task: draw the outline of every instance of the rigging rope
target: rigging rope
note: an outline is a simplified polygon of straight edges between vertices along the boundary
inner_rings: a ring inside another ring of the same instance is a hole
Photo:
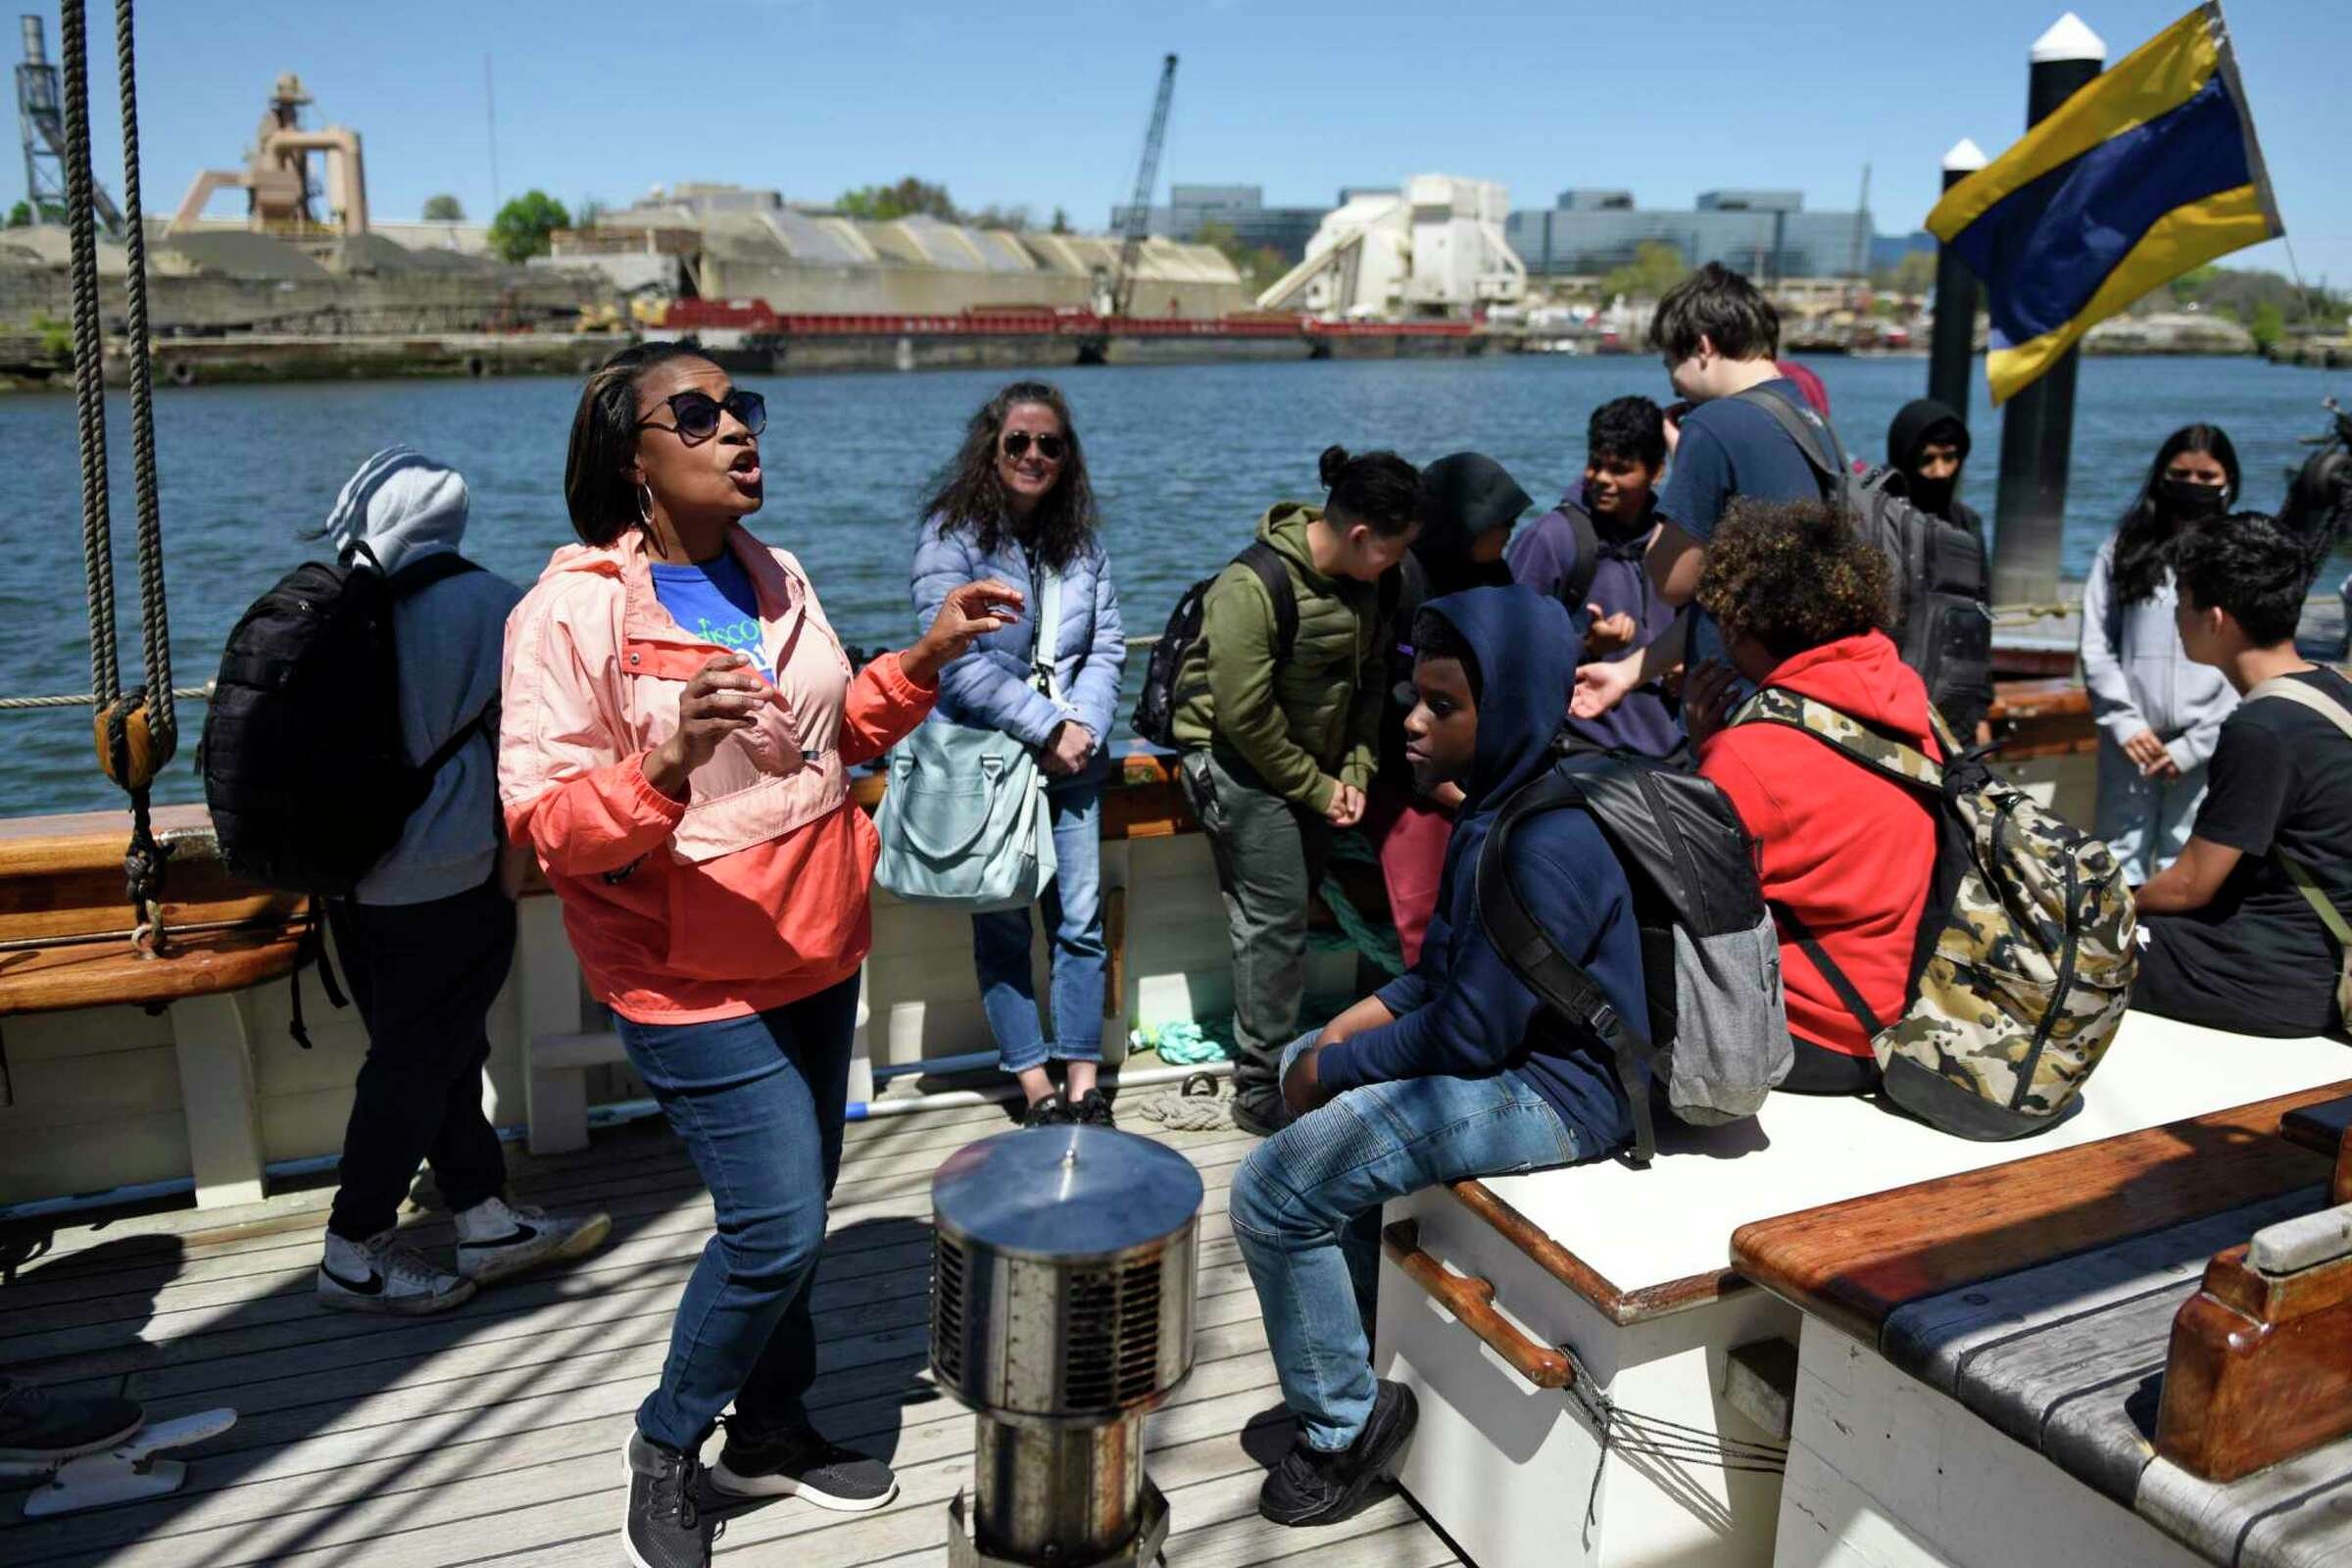
[[[168,848],[154,837],[151,814],[151,784],[176,749],[176,730],[155,463],[145,245],[139,180],[132,2],[116,0],[116,24],[125,158],[125,276],[144,686],[122,689],[119,660],[104,397],[104,353],[96,257],[95,183],[91,169],[86,23],[83,0],[60,0],[60,36],[65,96],[67,186],[85,565],[90,623],[95,740],[101,768],[128,795],[133,828],[124,858],[126,893],[136,915],[133,945],[150,957],[164,950],[162,896]]]

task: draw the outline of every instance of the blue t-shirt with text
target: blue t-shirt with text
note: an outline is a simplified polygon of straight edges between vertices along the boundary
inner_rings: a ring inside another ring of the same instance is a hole
[[[1712,539],[1731,501],[1741,496],[1766,502],[1814,501],[1822,498],[1821,482],[1802,452],[1768,411],[1739,398],[1717,398],[1698,405],[1684,418],[1668,480],[1656,503],[1658,514],[1703,545]],[[1690,668],[1710,658],[1730,663],[1714,620],[1694,609],[1688,659]],[[1805,402],[1800,387],[1784,377],[1761,384],[1801,408]]]
[[[651,566],[657,599],[686,632],[702,640],[744,654],[764,677],[775,679],[764,656],[756,590],[745,564],[730,551],[707,563],[678,565],[656,563]]]

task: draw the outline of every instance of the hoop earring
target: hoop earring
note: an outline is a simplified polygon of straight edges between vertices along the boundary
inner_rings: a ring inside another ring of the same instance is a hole
[[[649,485],[642,481],[637,485],[639,506],[639,523],[645,529],[651,532],[654,528],[653,500]]]

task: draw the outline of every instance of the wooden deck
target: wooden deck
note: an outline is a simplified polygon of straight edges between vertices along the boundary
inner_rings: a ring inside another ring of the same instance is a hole
[[[229,1403],[240,1411],[236,1429],[196,1449],[186,1489],[158,1501],[27,1524],[16,1493],[0,1492],[0,1563],[188,1568],[272,1562],[404,1568],[496,1562],[505,1568],[617,1563],[623,1441],[663,1358],[674,1303],[710,1227],[707,1197],[665,1128],[641,1123],[602,1133],[585,1152],[538,1161],[511,1152],[517,1197],[551,1206],[597,1203],[612,1212],[614,1235],[604,1250],[564,1270],[508,1283],[440,1317],[404,1321],[323,1312],[311,1297],[328,1190],[289,1193],[246,1209],[170,1212],[10,1238],[0,1295],[0,1366],[51,1385],[119,1390],[144,1401],[154,1419]],[[1000,1106],[873,1119],[851,1127],[815,1298],[822,1369],[810,1403],[827,1434],[888,1456],[904,1484],[900,1499],[874,1516],[841,1516],[790,1499],[729,1511],[716,1561],[740,1565],[945,1564],[945,1503],[971,1480],[972,1418],[933,1389],[926,1368],[929,1179],[954,1149],[1010,1125]],[[1255,1298],[1223,1218],[1231,1174],[1254,1140],[1229,1131],[1161,1135],[1200,1166],[1206,1184],[1196,1370],[1151,1422],[1152,1471],[1174,1512],[1167,1560],[1184,1568],[1233,1568],[1316,1554],[1316,1568],[1435,1568],[1460,1559],[1400,1495],[1326,1531],[1286,1531],[1259,1521],[1253,1503],[1265,1470],[1290,1441]],[[451,1228],[439,1214],[410,1216],[410,1236],[446,1255]]]

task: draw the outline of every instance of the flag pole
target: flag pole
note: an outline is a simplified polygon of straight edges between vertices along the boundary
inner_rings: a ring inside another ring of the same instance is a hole
[[[1978,280],[1956,248],[1939,242],[1933,299],[1935,318],[1931,346],[1928,396],[1954,410],[1965,423],[1969,420]],[[1986,154],[1971,139],[1964,139],[1943,156],[1941,188],[1946,192],[1987,164]]]
[[[2056,598],[2060,572],[2063,526],[2075,410],[2078,353],[2071,348],[2035,380],[2004,404],[1991,587],[1994,604],[2048,603]],[[2028,127],[2037,124],[2101,74],[2107,46],[2070,11],[2034,44],[2030,58]]]

